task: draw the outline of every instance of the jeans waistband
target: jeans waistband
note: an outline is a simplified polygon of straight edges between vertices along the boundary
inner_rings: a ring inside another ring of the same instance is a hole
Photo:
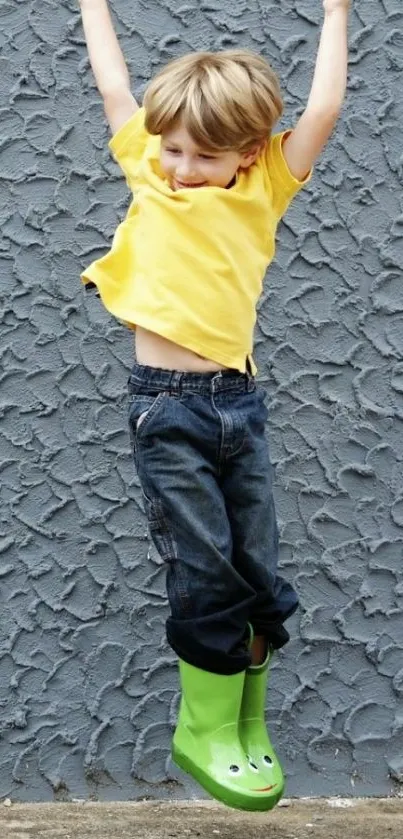
[[[189,391],[208,394],[227,391],[240,393],[254,391],[256,386],[254,377],[249,373],[242,373],[233,369],[227,369],[217,372],[199,373],[174,371],[146,366],[135,363],[132,369],[129,379],[129,385],[136,387],[146,387],[153,391],[165,391],[179,393]]]

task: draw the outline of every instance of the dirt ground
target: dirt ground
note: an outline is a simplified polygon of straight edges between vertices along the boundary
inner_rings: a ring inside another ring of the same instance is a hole
[[[351,839],[403,839],[403,798],[384,800],[287,801],[270,814],[249,814],[231,810],[211,802],[145,803],[92,803],[17,805],[0,804],[0,839],[180,839],[250,839]]]

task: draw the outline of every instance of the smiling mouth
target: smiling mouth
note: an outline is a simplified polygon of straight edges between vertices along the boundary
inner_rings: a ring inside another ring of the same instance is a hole
[[[193,184],[194,183],[185,183],[175,179],[174,184],[180,188],[182,188],[193,189],[202,187],[206,185],[205,182]]]

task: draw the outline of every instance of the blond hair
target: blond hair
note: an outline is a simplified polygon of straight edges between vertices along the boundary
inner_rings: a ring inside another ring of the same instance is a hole
[[[248,152],[252,147],[269,139],[273,127],[283,112],[283,102],[277,76],[264,58],[246,50],[229,50],[221,52],[197,52],[172,61],[156,75],[147,88],[144,98],[146,130],[151,134],[159,135],[172,129],[178,121],[182,121],[194,141],[203,148],[214,150],[236,150],[242,153]]]

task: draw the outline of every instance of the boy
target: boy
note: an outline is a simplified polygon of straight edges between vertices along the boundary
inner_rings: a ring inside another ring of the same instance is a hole
[[[278,537],[271,482],[271,469],[264,433],[267,414],[261,389],[255,384],[252,345],[256,306],[266,269],[274,255],[275,231],[292,198],[309,178],[312,165],[328,140],[342,105],[346,86],[348,0],[324,0],[325,15],[314,78],[306,109],[293,130],[272,136],[272,129],[283,110],[278,80],[264,58],[242,50],[189,55],[170,63],[149,85],[141,109],[131,94],[127,69],[112,27],[106,0],[81,0],[82,17],[91,64],[113,135],[110,148],[124,172],[134,198],[127,217],[116,232],[111,252],[84,271],[83,282],[96,285],[106,309],[136,330],[136,362],[129,380],[131,437],[151,535],[167,566],[167,585],[171,614],[167,622],[167,639],[180,658],[182,701],[173,747],[174,760],[222,802],[246,809],[270,809],[283,793],[284,779],[264,724],[264,699],[270,655],[289,640],[283,623],[297,608],[296,592],[277,573]]]

